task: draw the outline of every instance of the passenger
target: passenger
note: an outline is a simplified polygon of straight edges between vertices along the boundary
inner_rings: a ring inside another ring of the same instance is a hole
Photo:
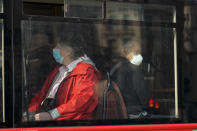
[[[84,53],[82,46],[84,45],[84,41],[80,35],[70,33],[69,36],[62,35],[61,37],[56,40],[57,45],[53,50],[53,55],[55,59],[60,65],[54,68],[53,70],[46,79],[43,85],[42,90],[35,95],[30,104],[28,110],[28,115],[30,120],[42,121],[47,120],[75,120],[79,119],[83,120],[92,119],[92,113],[96,107],[98,102],[96,95],[95,97],[94,87],[95,83],[99,80],[100,74],[96,68],[93,62]],[[28,118],[23,117],[24,120]]]
[[[133,119],[136,118],[142,117],[147,115],[146,109],[148,106],[149,95],[150,93],[148,88],[146,87],[143,74],[140,68],[140,64],[142,63],[143,58],[141,54],[141,47],[138,41],[134,40],[135,41],[129,41],[119,46],[117,54],[119,51],[119,57],[116,57],[112,63],[111,70],[110,75],[111,73],[112,80],[116,82],[119,87],[124,99],[128,114],[129,118]]]

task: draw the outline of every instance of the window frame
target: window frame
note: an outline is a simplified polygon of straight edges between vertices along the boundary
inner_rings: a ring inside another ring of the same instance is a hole
[[[12,10],[11,12],[12,2],[9,0],[3,0],[3,11],[4,12],[0,13],[0,18],[2,21],[3,30],[2,41],[4,43],[2,43],[4,47],[2,48],[3,50],[3,62],[4,66],[3,75],[3,81],[2,83],[4,88],[2,94],[3,92],[3,101],[5,101],[1,104],[3,104],[3,121],[0,122],[0,127],[4,127],[3,128],[7,127],[11,127],[13,122],[13,99],[13,80],[12,78],[13,74],[13,70],[11,66],[13,62],[13,58],[11,56],[12,50],[11,52],[12,42],[12,34],[13,30],[11,20],[12,22]],[[8,109],[10,110],[5,110]]]
[[[0,96],[2,97],[2,102],[1,100],[2,104],[1,102],[2,106],[2,116],[3,114],[2,119],[2,121],[0,121],[0,125],[5,123],[5,86],[4,82],[5,84],[4,70],[5,72],[4,68],[4,64],[5,66],[4,61],[4,28],[5,18],[4,7],[3,9],[4,5],[4,1],[2,1],[2,12],[0,14],[0,20],[1,24],[2,28],[1,26],[2,30],[0,32],[1,32],[0,34],[2,37],[1,43],[2,41],[1,49],[2,47],[1,52],[2,62],[0,63],[2,66],[2,74],[0,74],[2,78],[2,89],[1,89],[2,91]]]
[[[10,127],[10,126],[15,127],[34,127],[57,126],[82,126],[105,125],[119,125],[146,124],[171,123],[181,123],[182,121],[180,118],[176,119],[172,119],[169,123],[169,119],[151,119],[129,120],[99,120],[83,121],[79,120],[75,121],[58,121],[44,122],[46,121],[40,122],[21,122],[22,106],[21,101],[22,97],[20,92],[22,92],[22,67],[22,57],[21,22],[23,20],[47,21],[54,22],[62,22],[85,23],[94,23],[111,24],[120,25],[118,24],[126,25],[131,24],[134,26],[151,26],[149,27],[162,26],[167,27],[176,28],[177,36],[177,43],[177,56],[181,56],[181,52],[183,51],[183,47],[182,34],[180,33],[183,29],[183,18],[182,20],[183,12],[183,7],[180,1],[178,5],[175,0],[172,2],[171,0],[164,2],[161,0],[150,0],[150,3],[159,4],[163,5],[163,4],[176,6],[177,18],[177,23],[161,22],[150,22],[129,20],[117,20],[105,19],[99,19],[77,18],[68,18],[49,16],[41,16],[27,15],[23,13],[23,0],[4,0],[5,6],[4,10],[6,15],[5,24],[6,28],[5,29],[5,44],[6,42],[5,49],[5,56],[10,56],[5,58],[5,64],[11,64],[11,67],[6,67],[5,70],[6,74],[5,75],[6,82],[5,85],[10,87],[6,91],[6,97],[9,96],[6,100],[6,103],[10,103],[6,107],[6,109],[12,108],[11,112],[6,110],[6,125]],[[182,74],[181,70],[182,66],[181,61],[177,61],[178,63],[178,95],[181,96],[181,90],[183,85]],[[123,2],[130,2],[137,3],[132,0],[127,0]],[[139,3],[147,4],[146,2],[140,1]],[[180,96],[178,101],[180,102],[182,98]],[[108,0],[111,1],[119,1],[117,0]],[[179,103],[180,108],[182,103]],[[7,92],[11,92],[11,96],[9,93]],[[9,83],[10,79],[12,82]],[[11,32],[10,28],[11,26]]]

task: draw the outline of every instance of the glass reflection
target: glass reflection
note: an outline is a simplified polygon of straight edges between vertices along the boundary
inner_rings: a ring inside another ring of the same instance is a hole
[[[65,0],[65,17],[73,17],[90,18],[102,18],[102,2],[97,0]]]
[[[196,3],[191,3],[193,2],[189,1],[188,2],[184,7],[184,19],[185,19],[184,23],[183,36],[184,34],[183,40],[184,38],[184,48],[183,59],[184,57],[183,64],[184,68],[183,69],[184,78],[184,82],[182,91],[184,100],[183,103],[184,108],[183,110],[187,117],[184,118],[185,123],[186,122],[190,122],[192,123],[197,121],[197,115],[196,111],[197,105],[197,96],[195,92],[197,91],[196,84],[197,86],[197,75],[196,77],[197,72],[196,68],[197,64],[197,60],[196,62],[197,56],[197,43],[196,45],[197,38],[197,34],[196,25],[197,21],[196,17],[197,15],[195,12],[196,8],[197,10]]]
[[[175,17],[174,15],[174,11],[175,7],[173,6],[158,5],[148,4],[136,4],[125,2],[113,2],[109,1],[106,5],[106,17],[107,19],[124,20],[133,20],[140,21],[159,22],[174,22],[173,19]]]
[[[3,38],[2,40],[3,36],[2,38],[3,34],[3,24],[1,19],[0,24],[0,102],[1,100],[0,105],[0,121],[4,121],[4,113],[3,115],[4,109],[4,91],[3,80],[3,76],[4,72],[2,71],[4,71],[3,60]]]
[[[35,15],[52,16],[64,16],[64,0],[23,0],[23,12],[26,14]]]
[[[26,82],[23,88],[23,112],[29,113],[29,119],[32,118],[38,117],[38,115],[31,115],[32,112],[28,112],[29,104],[32,105],[31,99],[43,88],[46,79],[49,74],[57,64],[54,60],[54,58],[59,62],[62,62],[61,58],[67,53],[61,53],[62,48],[57,45],[57,38],[63,35],[64,39],[69,39],[71,34],[75,33],[74,40],[79,38],[79,43],[72,42],[72,48],[79,50],[83,49],[83,51],[90,59],[100,73],[101,77],[97,84],[93,83],[98,102],[97,107],[92,104],[88,106],[94,108],[94,112],[91,108],[89,111],[91,117],[67,117],[65,109],[63,114],[64,118],[59,118],[58,113],[61,113],[58,106],[54,106],[57,108],[56,116],[58,120],[94,119],[126,119],[149,118],[174,118],[176,114],[175,104],[178,102],[175,98],[176,93],[175,78],[175,55],[174,50],[175,46],[174,39],[174,32],[172,28],[164,27],[148,27],[144,26],[97,24],[73,23],[26,21],[22,21],[22,28],[23,56],[24,62],[23,66],[24,72],[24,80]],[[59,49],[60,53],[54,53],[59,56],[53,58],[52,53],[54,48]],[[69,94],[66,101],[75,100]],[[78,111],[88,111],[80,107]],[[107,93],[103,93],[102,89],[107,89]],[[46,99],[43,97],[38,106],[40,106],[41,102]],[[38,114],[40,112],[36,111],[32,113]],[[112,83],[105,84],[110,81]]]
[[[3,0],[0,0],[0,13],[3,13]]]

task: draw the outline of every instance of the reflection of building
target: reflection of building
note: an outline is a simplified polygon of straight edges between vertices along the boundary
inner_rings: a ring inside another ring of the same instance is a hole
[[[150,88],[152,91],[152,98],[160,103],[161,110],[160,111],[161,114],[170,115],[174,114],[175,97],[174,66],[174,37],[172,28],[164,27],[156,27],[152,26],[148,27],[139,25],[131,25],[133,24],[126,25],[119,23],[119,25],[114,24],[114,25],[98,25],[98,31],[100,43],[102,47],[116,50],[122,44],[128,40],[137,39],[141,42],[144,59],[144,64],[143,62],[142,68],[145,74],[145,78],[144,78],[147,82],[147,88]],[[152,8],[149,6],[138,6],[135,4],[131,4],[131,5],[123,3],[116,2],[112,2],[111,6],[107,6],[106,18],[116,20],[131,20],[142,21],[144,20],[150,22],[157,21],[155,22],[164,21],[173,22],[173,15],[174,11],[172,6],[153,6]],[[153,16],[154,12],[160,12],[157,14]],[[162,15],[159,14],[162,12]]]
[[[142,45],[142,53],[144,57],[144,62],[142,68],[145,74],[145,78],[144,78],[147,82],[147,88],[151,88],[152,92],[152,96],[155,100],[161,102],[160,106],[164,110],[160,111],[164,114],[170,114],[170,110],[174,109],[175,102],[174,96],[175,92],[174,75],[174,41],[173,36],[174,36],[172,28],[155,26],[151,23],[159,22],[163,22],[173,23],[174,13],[174,6],[146,4],[135,4],[131,2],[119,2],[105,1],[106,10],[103,12],[103,6],[101,1],[93,0],[65,0],[65,17],[72,18],[70,17],[79,18],[87,18],[91,20],[98,19],[100,20],[104,18],[104,20],[109,21],[108,24],[102,24],[102,22],[95,24],[85,23],[96,26],[98,32],[94,32],[88,36],[89,39],[96,36],[99,41],[99,43],[103,49],[109,48],[102,53],[110,59],[113,51],[119,48],[119,45],[129,40],[136,39],[140,40]],[[149,22],[148,26],[144,24],[140,26],[140,22],[145,22]],[[91,27],[86,30],[82,33],[87,33],[88,29],[93,28]],[[41,30],[42,26],[38,29]],[[40,25],[36,25],[37,27]]]
[[[106,15],[107,19],[111,19],[126,20],[130,20],[143,21],[144,19],[143,11],[143,7],[140,5],[135,4],[131,4],[120,2],[107,2],[106,9]]]
[[[102,18],[102,3],[101,1],[93,0],[80,0],[80,3],[79,0],[65,0],[65,17],[72,17],[89,18]]]
[[[100,43],[102,47],[107,47],[111,44],[121,44],[127,40],[130,39],[139,39],[141,35],[140,34],[140,26],[136,26],[120,25],[99,25],[98,28],[99,37]],[[115,43],[109,43],[109,41],[113,41]],[[112,46],[117,46],[118,48],[118,45],[114,45]]]
[[[3,51],[3,44],[4,44],[2,40],[3,36],[2,38],[3,34],[3,21],[0,21],[0,123],[2,121],[3,117],[3,102],[4,104],[2,97],[3,99],[2,95],[3,97],[2,92],[3,94],[3,88],[2,83],[3,85],[2,81],[3,77],[2,78],[3,74],[2,75],[3,71],[2,73],[2,67],[4,62],[2,61],[3,59],[2,60],[3,54],[2,55]],[[2,0],[0,0],[0,13],[2,10],[2,6],[1,3],[2,5]]]
[[[44,16],[64,16],[63,9],[64,11],[64,0],[23,0],[23,3],[24,7],[23,7],[25,15],[26,14],[41,15]]]
[[[0,0],[0,12],[3,12],[3,2],[4,1]]]
[[[184,47],[186,55],[185,56],[185,67],[184,72],[185,78],[184,78],[186,82],[185,83],[184,92],[187,98],[187,100],[192,101],[196,101],[197,99],[197,94],[196,96],[197,88],[196,89],[197,81],[197,68],[196,70],[197,64],[197,60],[196,62],[197,56],[197,23],[197,12],[196,14],[197,5],[191,5],[189,4],[184,7],[185,22],[184,23]]]

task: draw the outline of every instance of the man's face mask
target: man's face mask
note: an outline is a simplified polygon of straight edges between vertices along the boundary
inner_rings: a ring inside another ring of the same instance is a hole
[[[64,57],[63,58],[60,54],[60,49],[53,49],[53,56],[56,62],[60,63],[61,64],[62,64]]]
[[[134,55],[130,61],[131,63],[137,66],[138,66],[142,63],[143,59],[144,58],[140,55],[142,54],[137,54],[139,55]]]

